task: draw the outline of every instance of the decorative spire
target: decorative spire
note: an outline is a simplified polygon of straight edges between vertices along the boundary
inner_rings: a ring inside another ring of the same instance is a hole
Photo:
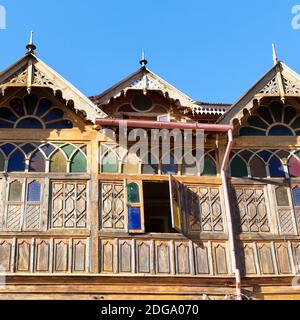
[[[33,36],[34,32],[32,30],[30,33],[30,38],[29,43],[26,47],[27,51],[28,49],[28,54],[33,53],[34,55],[34,51],[36,50],[36,47],[33,42]]]
[[[141,67],[145,67],[148,63],[148,62],[145,58],[145,53],[143,48],[142,53],[142,61],[141,59],[140,64],[143,66]]]
[[[272,45],[273,55],[274,66],[275,65],[278,63],[278,60],[276,48],[274,42]]]

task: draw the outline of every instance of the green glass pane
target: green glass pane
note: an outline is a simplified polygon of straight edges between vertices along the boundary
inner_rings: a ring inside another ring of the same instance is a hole
[[[14,182],[10,184],[9,197],[8,201],[21,201],[22,199],[22,186],[21,182],[17,181],[14,181]]]
[[[59,172],[64,173],[62,172],[67,172],[67,161],[63,154],[60,152],[56,152],[52,158],[51,159],[50,168],[50,172]]]
[[[297,117],[293,123],[291,125],[292,128],[295,129],[295,130],[300,128],[300,117]]]
[[[67,145],[61,148],[63,151],[64,151],[68,158],[69,158],[74,151],[75,149],[75,147],[71,145]]]
[[[276,189],[276,193],[277,205],[280,206],[289,206],[289,202],[287,188],[283,187],[280,187]]]
[[[2,154],[0,152],[0,171],[4,171],[4,168],[5,160]]]
[[[71,171],[72,173],[77,172],[87,172],[87,162],[86,158],[83,154],[82,152],[78,151],[73,158],[71,162]]]
[[[34,95],[29,94],[31,95],[26,95],[24,98],[25,105],[26,109],[28,115],[33,115],[38,101],[38,98]]]
[[[299,160],[300,158],[300,150],[295,153],[295,154],[298,158]]]
[[[238,156],[237,156],[232,160],[231,165],[231,176],[234,177],[247,177],[248,175],[247,168],[245,162]]]
[[[117,157],[113,152],[110,152],[102,159],[101,172],[106,173],[118,173],[119,171],[119,165]]]
[[[202,175],[207,176],[215,176],[217,175],[217,171],[215,163],[209,156],[205,156],[204,161],[204,169],[202,173]]]
[[[139,188],[138,184],[134,183],[131,183],[127,185],[127,195],[128,203],[130,204],[139,203],[140,201]]]

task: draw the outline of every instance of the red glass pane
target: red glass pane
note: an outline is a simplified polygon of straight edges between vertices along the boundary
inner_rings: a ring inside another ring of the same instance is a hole
[[[292,156],[289,161],[288,164],[290,177],[300,177],[300,164],[299,160]]]

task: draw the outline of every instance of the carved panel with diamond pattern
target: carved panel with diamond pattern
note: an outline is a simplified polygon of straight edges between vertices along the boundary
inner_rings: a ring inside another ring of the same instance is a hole
[[[235,194],[236,202],[231,206],[235,212],[236,216],[238,216],[240,221],[240,230],[243,232],[270,232],[270,227],[268,217],[265,194],[263,189],[253,188],[235,187]]]
[[[85,182],[52,182],[52,193],[51,224],[52,228],[86,228],[87,224],[87,186]]]
[[[102,229],[106,230],[110,230],[123,231],[126,229],[125,217],[124,196],[124,187],[123,183],[106,182],[101,184],[101,209],[102,225]]]
[[[202,186],[187,186],[186,191],[187,194],[186,199],[187,199],[186,204],[188,215],[189,225],[190,231],[220,232],[224,232],[223,216],[221,204],[219,188],[206,187]]]

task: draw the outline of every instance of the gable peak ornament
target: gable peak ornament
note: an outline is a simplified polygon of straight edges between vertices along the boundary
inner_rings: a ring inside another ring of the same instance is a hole
[[[26,46],[27,52],[27,54],[34,54],[36,49],[36,47],[33,42],[33,36],[34,32],[32,30],[30,33],[30,39],[28,45]]]

